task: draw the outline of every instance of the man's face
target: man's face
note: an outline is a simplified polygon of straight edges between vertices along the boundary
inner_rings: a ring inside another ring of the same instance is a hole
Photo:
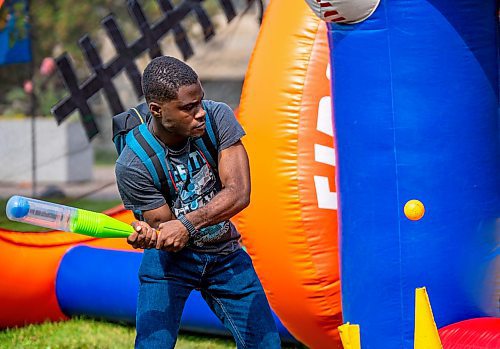
[[[206,113],[203,108],[201,103],[204,96],[204,92],[200,83],[199,81],[195,84],[180,87],[178,93],[177,99],[159,104],[161,108],[160,112],[162,125],[168,132],[180,137],[197,137],[203,135],[205,131],[205,121]]]

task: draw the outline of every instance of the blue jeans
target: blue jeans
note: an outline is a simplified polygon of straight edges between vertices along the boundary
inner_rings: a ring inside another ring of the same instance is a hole
[[[261,284],[254,270],[251,259],[243,249],[239,249],[227,255],[223,255],[197,252],[185,248],[179,252],[169,252],[152,249],[145,251],[139,272],[140,285],[137,309],[137,334],[135,344],[135,348],[174,348],[177,338],[181,317],[185,302],[193,289],[199,289],[208,305],[234,337],[238,348],[264,348],[269,349],[280,348],[280,338],[269,306]]]

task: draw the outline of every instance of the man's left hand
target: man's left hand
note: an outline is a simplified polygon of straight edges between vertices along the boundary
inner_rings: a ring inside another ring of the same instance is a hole
[[[186,246],[189,240],[189,234],[187,230],[183,224],[178,220],[171,220],[160,224],[158,228],[158,235],[155,248],[172,252],[177,252]]]

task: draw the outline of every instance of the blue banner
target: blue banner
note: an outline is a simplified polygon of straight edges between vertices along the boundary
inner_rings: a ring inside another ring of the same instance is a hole
[[[30,62],[32,58],[29,35],[28,10],[28,0],[7,0],[0,8],[0,65],[6,64]]]

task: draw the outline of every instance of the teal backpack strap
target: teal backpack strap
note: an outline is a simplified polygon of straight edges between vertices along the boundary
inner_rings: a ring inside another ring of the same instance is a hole
[[[165,150],[148,129],[146,124],[144,122],[126,135],[126,143],[139,158],[152,176],[155,187],[166,197],[168,204],[170,204],[170,200],[176,193],[174,181],[171,173],[168,169],[165,159]]]
[[[206,133],[203,135],[208,136],[205,140],[207,141],[215,147],[215,150],[218,150],[218,143],[217,138],[215,134],[214,127],[214,121],[211,113],[209,112],[207,107],[203,104],[204,109],[207,115],[206,120]]]
[[[205,123],[206,131],[203,136],[197,138],[193,140],[195,144],[202,153],[212,168],[217,171],[218,165],[218,143],[214,126],[215,122],[211,114],[203,101],[202,103],[203,107],[207,114]]]

